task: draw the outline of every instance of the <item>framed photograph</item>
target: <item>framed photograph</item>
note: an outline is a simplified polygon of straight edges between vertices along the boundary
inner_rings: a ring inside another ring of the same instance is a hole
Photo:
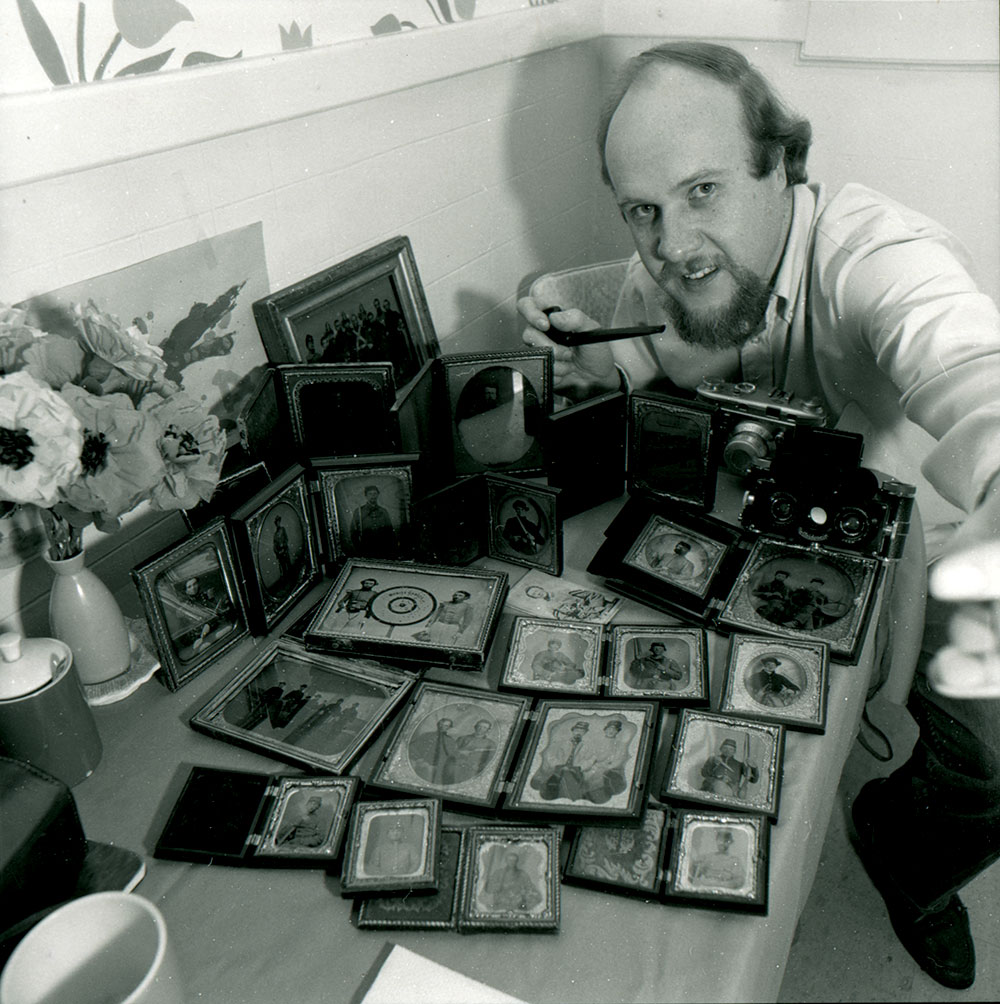
[[[496,475],[486,475],[487,510],[485,514],[489,527],[489,556],[532,568],[537,568],[556,576],[561,575],[563,562],[562,522],[558,506],[559,489],[526,483],[517,479]]]
[[[528,932],[556,932],[560,918],[559,874],[560,834],[554,826],[536,828],[491,826],[470,829],[466,837],[464,874],[458,925],[460,931],[494,930]]]
[[[356,456],[399,452],[400,437],[397,415],[391,411],[395,396],[395,385],[391,365],[387,363],[361,364],[285,364],[275,367],[289,417],[295,447],[305,456]]]
[[[667,810],[648,806],[638,826],[579,826],[575,833],[563,874],[563,881],[653,899],[658,895],[662,878],[666,840],[669,832]]]
[[[346,846],[341,876],[341,893],[347,896],[371,892],[436,890],[438,886],[438,846],[441,822],[441,803],[437,799],[361,802],[355,804]]]
[[[134,569],[131,574],[139,594],[160,661],[164,680],[169,690],[177,689],[220,658],[248,634],[247,617],[239,588],[233,557],[224,521],[218,518]]]
[[[723,607],[719,620],[722,626],[796,639],[809,639],[829,643],[832,658],[854,663],[863,644],[874,598],[879,566],[875,559],[823,549],[816,550],[761,537],[755,544]]]
[[[613,625],[609,630],[606,661],[608,682],[605,691],[608,696],[619,698],[639,698],[690,704],[708,704],[710,697],[706,636],[703,629],[648,624],[644,625]]]
[[[737,814],[703,811],[679,810],[675,818],[675,830],[665,888],[667,899],[686,901],[686,905],[730,908],[766,914],[768,897],[770,824],[766,817],[758,814]]]
[[[537,570],[528,572],[511,587],[506,605],[513,610],[543,618],[592,622],[605,625],[618,613],[622,603],[621,598],[602,590]]]
[[[258,652],[251,662],[232,677],[191,719],[191,726],[213,736],[298,765],[333,774],[344,772],[405,699],[416,681],[412,674],[387,668],[372,660],[349,659],[308,651],[293,641],[281,639]]]
[[[275,471],[284,470],[296,450],[291,421],[275,366],[268,366],[263,369],[252,391],[244,403],[236,422],[240,446],[250,459],[260,461]]]
[[[326,552],[332,561],[350,557],[398,559],[409,555],[411,548],[411,506],[413,494],[413,466],[418,458],[415,454],[371,457],[346,460],[336,458],[314,459],[311,465],[319,487],[319,496],[326,536]]]
[[[712,805],[716,807],[762,813],[771,818],[777,819],[783,760],[785,731],[783,726],[685,708],[680,711],[671,758],[664,783],[663,794],[666,798]]]
[[[228,449],[218,483],[211,497],[188,510],[182,510],[181,514],[188,529],[193,530],[199,529],[215,518],[228,515],[268,485],[272,479],[264,462],[247,459],[245,452],[238,444]]]
[[[252,310],[269,360],[278,363],[390,363],[400,385],[414,377],[422,364],[439,353],[438,343],[408,237],[399,235],[334,266],[256,301]]]
[[[592,699],[583,701],[539,700],[535,718],[519,758],[517,770],[504,803],[504,809],[564,816],[601,816],[620,819],[634,819],[640,816],[647,796],[645,785],[658,717],[658,706],[652,703],[596,701]]]
[[[333,861],[339,856],[352,802],[359,783],[357,778],[284,777],[280,779],[261,836],[257,856]]]
[[[421,681],[400,718],[396,729],[371,777],[371,785],[492,808],[496,805],[531,703],[529,697],[504,694]]]
[[[488,528],[485,517],[486,499],[485,481],[480,475],[464,478],[419,499],[413,506],[414,550],[419,559],[443,565],[466,565],[486,555]]]
[[[367,895],[360,899],[356,925],[362,929],[376,928],[395,929],[452,929],[456,928],[460,886],[461,867],[464,861],[463,848],[465,830],[457,827],[441,826],[437,866],[438,882],[437,891],[415,896],[387,896]]]
[[[439,365],[443,373],[443,399],[448,420],[454,475],[460,476],[490,471],[501,473],[541,474],[543,470],[542,423],[552,409],[551,352],[538,350],[524,350],[515,352],[446,355],[439,358]]]
[[[731,638],[729,655],[719,710],[748,718],[784,723],[788,728],[814,732],[826,731],[829,647],[825,642],[794,642],[776,638],[745,635],[734,633]]]
[[[505,572],[414,564],[370,561],[358,558],[347,558],[306,632],[307,644],[319,648],[351,653],[366,653],[399,659],[407,659],[471,669],[482,669],[507,590],[507,577]]]
[[[233,512],[230,518],[230,527],[242,572],[241,578],[251,629],[257,634],[267,634],[321,578],[319,544],[312,524],[312,510],[305,470],[294,464],[260,492]]]
[[[597,695],[600,691],[602,626],[594,623],[562,621],[516,616],[513,622],[506,659],[499,683],[501,687],[534,691]]]
[[[652,392],[636,392],[629,396],[627,481],[629,494],[685,504],[708,511],[714,506],[718,460],[713,434],[713,417],[717,407],[701,401],[687,401]]]
[[[627,410],[628,394],[615,390],[553,412],[546,419],[543,448],[545,470],[549,485],[561,489],[559,504],[564,519],[621,496],[625,489]]]

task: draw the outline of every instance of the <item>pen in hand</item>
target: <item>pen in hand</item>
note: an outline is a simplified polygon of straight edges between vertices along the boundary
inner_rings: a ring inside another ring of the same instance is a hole
[[[665,324],[615,328],[600,328],[588,331],[571,332],[561,330],[551,326],[546,334],[551,340],[563,346],[572,347],[630,338],[659,333],[665,330]],[[548,316],[563,309],[558,306],[551,306],[543,309],[543,313]]]

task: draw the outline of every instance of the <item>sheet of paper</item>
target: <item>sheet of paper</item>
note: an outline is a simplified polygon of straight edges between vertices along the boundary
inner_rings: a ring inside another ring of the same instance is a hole
[[[413,952],[399,945],[394,945],[363,999],[360,1004],[398,1004],[402,1001],[412,1004],[469,1004],[472,1000],[479,1004],[525,1004],[519,999],[501,992]]]

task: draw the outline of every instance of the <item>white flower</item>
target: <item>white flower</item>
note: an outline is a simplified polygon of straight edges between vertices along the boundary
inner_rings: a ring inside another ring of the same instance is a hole
[[[81,426],[68,404],[54,390],[22,371],[0,377],[0,498],[49,508],[56,502],[58,490],[79,476],[83,435]]]

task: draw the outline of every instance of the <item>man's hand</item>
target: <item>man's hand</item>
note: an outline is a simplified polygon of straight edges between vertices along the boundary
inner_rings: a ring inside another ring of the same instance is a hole
[[[949,644],[936,653],[927,670],[927,677],[932,687],[944,696],[956,698],[1000,698],[1000,541],[991,539],[940,559],[930,571],[929,590],[938,599],[959,604],[949,623]]]
[[[608,343],[603,343],[573,348],[556,344],[546,334],[552,326],[563,331],[585,331],[595,329],[600,325],[577,309],[560,310],[547,315],[539,302],[529,296],[518,300],[517,309],[528,323],[522,335],[523,341],[533,347],[551,349],[553,357],[553,375],[555,389],[576,399],[581,399],[619,387],[619,378]]]

